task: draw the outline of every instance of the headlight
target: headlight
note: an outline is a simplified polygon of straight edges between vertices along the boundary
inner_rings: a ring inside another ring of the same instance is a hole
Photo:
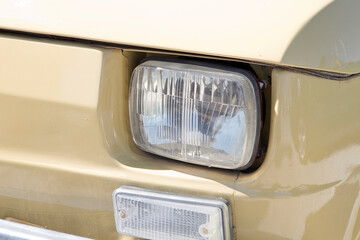
[[[135,143],[143,150],[166,157],[197,164],[233,169],[247,167],[254,158],[256,153],[259,136],[260,122],[259,97],[258,88],[254,78],[245,71],[230,69],[222,69],[216,66],[209,67],[199,64],[149,60],[137,66],[132,75],[130,94],[130,113],[131,127]]]

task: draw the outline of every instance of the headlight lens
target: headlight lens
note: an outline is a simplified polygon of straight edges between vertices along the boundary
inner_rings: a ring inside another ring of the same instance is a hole
[[[196,64],[149,60],[137,66],[132,75],[130,94],[130,113],[131,127],[135,143],[144,150],[155,154],[183,161],[210,166],[233,169],[246,167],[253,160],[256,153],[260,127],[259,95],[257,85],[254,79],[245,71],[221,69],[217,67],[209,67]]]

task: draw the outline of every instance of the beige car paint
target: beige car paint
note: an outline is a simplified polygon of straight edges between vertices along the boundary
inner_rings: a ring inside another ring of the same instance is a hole
[[[128,185],[182,194],[222,197],[230,202],[232,209],[235,239],[359,239],[360,233],[359,162],[358,164],[360,126],[358,122],[360,99],[358,92],[360,88],[360,76],[340,82],[278,69],[273,69],[271,86],[272,94],[269,145],[265,161],[257,172],[247,173],[203,167],[170,160],[145,153],[134,145],[129,128],[128,109],[128,88],[131,71],[145,55],[126,51],[59,41],[47,41],[18,37],[0,36],[0,49],[0,59],[0,218],[11,217],[59,231],[99,239],[132,239],[116,233],[111,197],[112,191],[123,185]],[[61,86],[72,94],[61,94],[53,86]],[[58,72],[72,72],[65,79]],[[29,83],[37,84],[38,88]]]
[[[3,60],[1,64],[0,79],[0,94],[9,95],[26,98],[92,108],[96,107],[98,102],[99,79],[102,69],[103,52],[96,49],[89,49],[73,46],[75,47],[48,44],[45,52],[43,50],[43,42],[29,42],[18,39],[2,37],[1,42],[1,53]],[[19,66],[18,70],[14,72],[14,66]],[[75,82],[73,76],[78,76]],[[86,91],[79,91],[85,87]],[[34,57],[34,52],[38,53]],[[87,61],[86,65],[82,64]]]
[[[111,195],[114,190],[123,185],[130,185],[173,192],[224,197],[232,202],[233,189],[229,187],[233,185],[237,176],[237,172],[231,172],[178,163],[174,161],[156,158],[137,149],[131,139],[127,112],[128,80],[136,58],[129,59],[122,54],[122,50],[111,50],[59,43],[55,44],[39,41],[15,38],[14,41],[21,41],[14,51],[19,52],[26,51],[33,58],[24,58],[19,66],[15,61],[0,68],[4,75],[13,77],[6,80],[18,82],[18,91],[0,95],[0,147],[0,218],[11,217],[61,231],[98,239],[115,239],[120,238],[115,229]],[[28,86],[29,74],[21,69],[33,63],[37,59],[33,74],[42,77],[56,85],[67,83],[66,89],[73,87],[72,91],[91,100],[84,106],[69,103],[71,98],[64,103],[62,98],[55,102],[53,95],[49,100],[29,97],[34,96],[36,92],[22,96],[23,88]],[[101,78],[98,74],[96,93],[90,88],[71,83],[83,80],[83,66],[93,67],[87,70],[96,72],[101,67]],[[4,66],[8,61],[14,43],[9,44],[9,37],[0,37],[0,52],[10,49],[7,55],[0,54],[0,66]],[[59,70],[74,72],[69,81],[62,81],[57,75]],[[83,60],[82,66],[65,64],[74,57]],[[99,106],[90,104],[94,96],[99,98]],[[49,62],[53,57],[58,60]],[[203,177],[212,175],[211,179]],[[51,67],[40,67],[51,64]]]
[[[7,29],[27,32],[69,37],[157,49],[161,49],[255,61],[262,63],[305,68],[317,69],[349,75],[360,73],[360,49],[359,45],[360,35],[356,29],[356,25],[360,20],[358,12],[360,2],[356,0],[316,0],[289,1],[285,0],[270,1],[266,0],[250,1],[241,0],[215,1],[202,0],[198,1],[185,0],[178,3],[170,3],[164,0],[147,1],[111,0],[106,2],[81,0],[76,1],[18,0],[6,1],[0,1],[0,29]]]
[[[359,115],[360,97],[358,93],[360,86],[360,78],[355,78],[344,81],[336,81],[280,70],[274,70],[272,81],[272,105],[269,146],[265,161],[259,170],[251,175],[239,177],[236,185],[237,195],[236,205],[238,221],[244,224],[237,230],[244,239],[360,239],[360,196],[359,153],[360,134]]]

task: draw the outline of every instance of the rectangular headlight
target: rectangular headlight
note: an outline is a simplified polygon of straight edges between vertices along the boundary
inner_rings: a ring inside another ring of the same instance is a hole
[[[125,186],[114,191],[113,196],[115,218],[117,231],[122,234],[149,239],[176,239],[231,240],[231,216],[230,207],[226,200],[215,198],[203,198],[188,196],[178,195]]]
[[[259,93],[256,81],[248,72],[237,69],[222,69],[217,66],[207,66],[191,63],[181,63],[164,61],[148,60],[135,68],[132,75],[130,94],[130,113],[131,127],[135,143],[143,150],[166,157],[197,164],[233,169],[244,168],[250,165],[256,154],[260,128],[260,106]]]

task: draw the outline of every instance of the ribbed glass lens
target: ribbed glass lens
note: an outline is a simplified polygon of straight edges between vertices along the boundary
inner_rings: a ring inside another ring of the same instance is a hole
[[[148,239],[156,239],[160,240],[175,239],[213,240],[230,239],[230,228],[229,209],[226,201],[219,199],[198,198],[187,196],[177,195],[124,186],[116,190],[113,195],[115,220],[117,229],[120,233]]]
[[[131,124],[134,139],[137,145],[147,151],[160,155],[184,161],[205,165],[226,168],[238,168],[247,164],[252,158],[257,139],[259,119],[258,114],[258,100],[256,96],[256,90],[253,84],[244,74],[196,65],[158,61],[148,61],[136,67],[132,76],[130,110]]]

